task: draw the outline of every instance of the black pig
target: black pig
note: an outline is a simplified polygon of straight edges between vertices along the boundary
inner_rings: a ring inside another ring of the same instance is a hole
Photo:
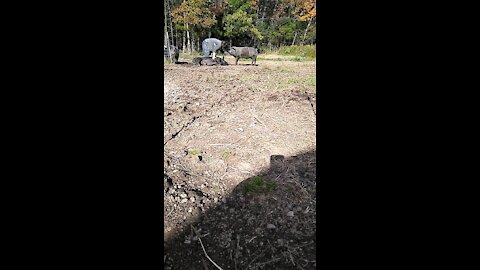
[[[192,60],[192,64],[197,65],[204,65],[208,66],[217,65],[228,65],[228,63],[222,58],[217,58],[213,59],[210,57],[197,57]]]
[[[172,57],[172,59],[174,63],[178,63],[179,55],[179,50],[178,48],[174,46],[170,46],[170,53]],[[169,62],[170,60],[168,48],[167,46],[164,46],[164,56]]]

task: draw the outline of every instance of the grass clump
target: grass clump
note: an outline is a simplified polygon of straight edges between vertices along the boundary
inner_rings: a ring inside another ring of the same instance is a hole
[[[277,50],[266,50],[261,53],[270,54],[275,54],[289,56],[295,56],[294,60],[292,61],[300,61],[310,59],[315,59],[316,57],[316,46],[314,45],[295,45],[293,46],[282,46]]]
[[[277,53],[281,55],[291,55],[305,57],[312,58],[316,58],[316,46],[312,45],[295,45],[293,46],[284,46],[280,47]]]
[[[188,152],[189,156],[193,157],[197,157],[202,153],[198,150],[189,150]]]
[[[246,180],[243,188],[243,192],[244,194],[249,193],[263,193],[268,192],[275,189],[277,185],[273,182],[269,180],[265,180],[261,177],[260,176],[256,176]]]
[[[229,151],[224,151],[226,152],[223,152],[222,156],[224,160],[226,160],[232,156],[233,154],[233,153]]]
[[[309,86],[316,86],[316,78],[312,76],[308,76],[310,77],[296,78],[289,78],[287,81],[288,84],[305,84]]]

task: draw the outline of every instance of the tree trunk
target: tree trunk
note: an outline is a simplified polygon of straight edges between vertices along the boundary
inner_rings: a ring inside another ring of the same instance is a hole
[[[192,47],[192,52],[196,51],[195,44],[196,44],[195,41],[195,31],[192,30],[192,36],[191,34],[192,43],[191,41]]]
[[[185,44],[186,40],[186,33],[187,32],[183,31],[182,38],[182,52],[185,53],[186,53],[186,42]]]
[[[192,53],[191,41],[189,27],[188,22],[185,27],[186,27],[187,45],[187,51],[190,53]]]
[[[292,47],[295,43],[295,41],[298,33],[295,31],[295,35],[292,43]]]
[[[176,28],[175,31],[175,40],[176,44],[180,44],[178,42],[178,32]]]
[[[167,42],[166,42],[169,58],[171,63],[172,62],[173,62],[171,50],[170,52],[170,41],[168,36],[167,21],[167,16],[166,7],[165,5],[164,20],[164,26],[165,38]]]
[[[274,19],[274,14],[275,14],[278,3],[278,0],[276,0],[272,15],[271,20],[273,23]]]
[[[167,32],[165,31],[166,27],[166,12],[164,12],[164,17],[165,15],[164,20],[164,46],[167,45],[168,41]]]
[[[265,2],[264,5],[263,14],[261,20],[263,22],[265,18],[266,13],[266,9],[267,5]]]
[[[309,27],[311,24],[313,18],[312,16],[309,20],[308,24],[305,30],[303,38],[301,45],[305,45],[304,44],[306,37],[307,32]]]
[[[173,17],[169,16],[170,20],[170,32],[172,41],[172,45],[175,46],[177,45],[173,30],[173,25],[172,18]],[[171,11],[170,8],[170,1],[168,1],[170,0],[166,1],[167,3],[168,13],[169,15]]]
[[[191,49],[189,50],[193,53],[195,50],[195,34],[193,30],[190,30],[190,43]]]

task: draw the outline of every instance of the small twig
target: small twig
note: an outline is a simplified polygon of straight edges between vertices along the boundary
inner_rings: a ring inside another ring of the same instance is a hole
[[[307,243],[296,247],[294,248],[291,249],[294,250],[307,246],[314,244],[315,242],[312,242],[314,241]]]
[[[267,241],[270,247],[273,254],[275,254],[275,251],[273,247],[267,238]]]
[[[316,116],[316,111],[312,101],[311,100],[309,95],[306,89],[305,88],[305,93],[310,104],[312,108],[312,110],[315,116]]]
[[[266,262],[261,263],[257,263],[263,265],[273,262],[280,260],[282,258],[275,258],[271,260]]]
[[[207,177],[200,175],[194,173],[186,169],[182,168],[177,168],[181,171],[191,176],[201,177],[203,178],[207,178]]]
[[[254,240],[257,236],[254,236],[254,237],[247,241],[247,243],[249,243]]]
[[[264,127],[268,128],[266,125],[255,116],[252,117],[264,126]]]
[[[287,174],[290,168],[291,167],[287,167],[287,170],[286,171],[281,173],[275,178],[273,182],[276,182],[277,179],[284,174]]]
[[[303,264],[302,267],[306,267],[309,263],[314,263],[315,265],[316,261],[315,260],[313,261],[306,260],[304,259],[300,259],[305,262],[304,266]]]
[[[295,263],[292,255],[290,251],[288,249],[287,253],[289,254],[289,257],[293,265],[295,266]]]
[[[208,255],[204,247],[200,237],[199,236],[199,235],[196,229],[191,225],[191,227],[192,229],[199,238],[198,239],[200,243],[205,255],[210,262],[216,266],[219,270],[224,270],[214,262]]]
[[[284,174],[282,173],[278,175],[273,181],[273,182],[277,182],[275,181],[282,175]]]
[[[248,269],[251,264],[265,252],[265,249],[258,255],[247,265],[246,269]]]

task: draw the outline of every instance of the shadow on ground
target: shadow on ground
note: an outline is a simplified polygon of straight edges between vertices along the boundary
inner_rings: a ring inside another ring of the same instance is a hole
[[[233,191],[208,209],[201,211],[190,221],[186,221],[182,229],[164,241],[164,269],[172,269],[176,270],[185,269],[219,269],[205,256],[205,252],[222,269],[316,269],[316,152],[314,150],[289,157],[279,156],[271,156],[270,167],[245,180],[235,187]],[[167,184],[165,188],[170,189],[176,186]]]

